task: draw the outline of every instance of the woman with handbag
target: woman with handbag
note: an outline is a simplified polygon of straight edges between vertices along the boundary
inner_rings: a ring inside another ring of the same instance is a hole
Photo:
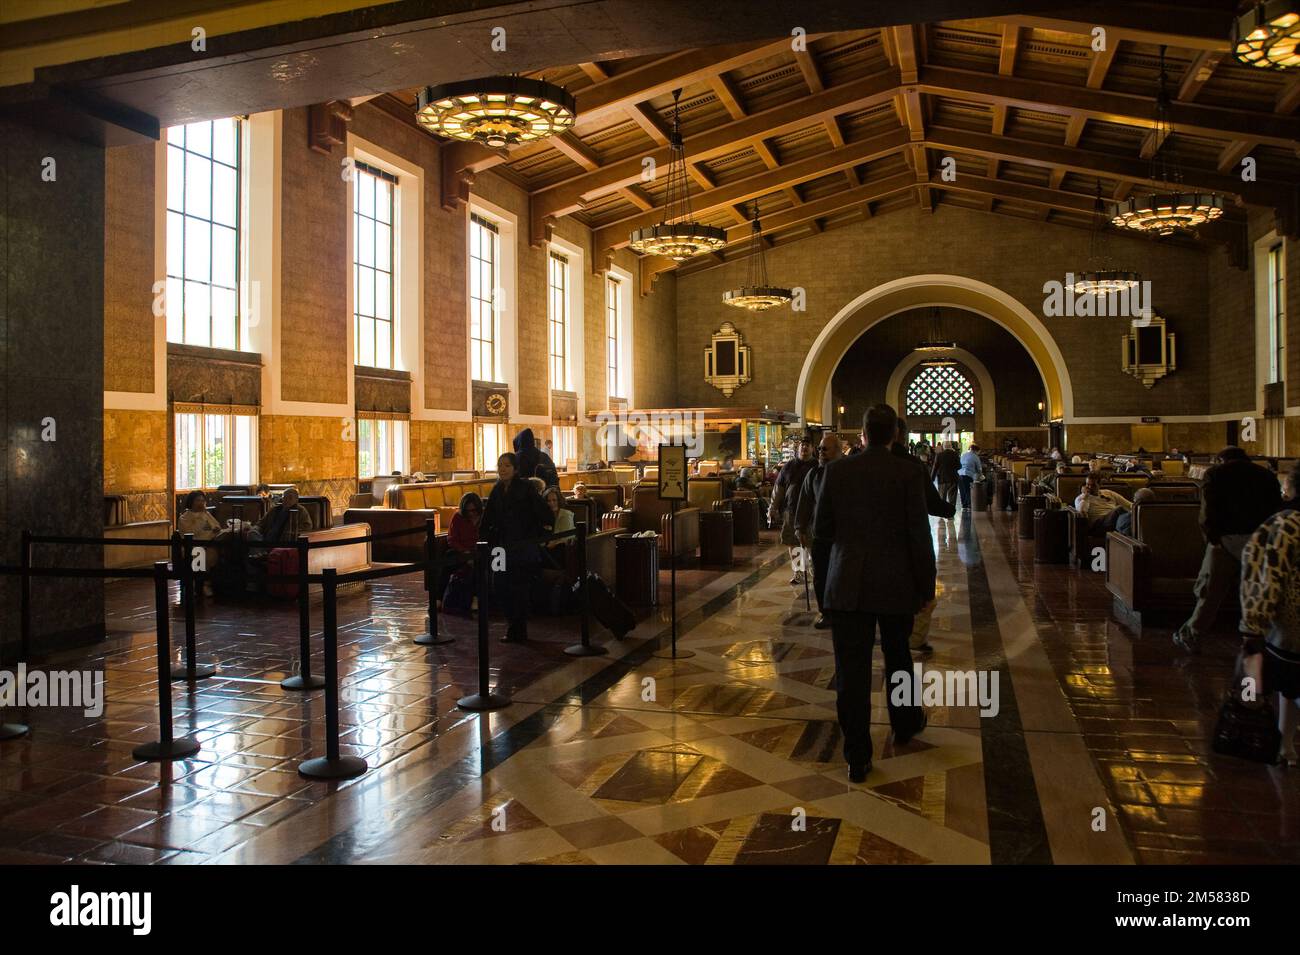
[[[1240,593],[1242,613],[1243,658],[1262,653],[1262,694],[1277,694],[1278,726],[1281,736],[1278,762],[1286,766],[1297,765],[1296,733],[1300,691],[1300,510],[1282,510],[1259,526],[1243,549]]]

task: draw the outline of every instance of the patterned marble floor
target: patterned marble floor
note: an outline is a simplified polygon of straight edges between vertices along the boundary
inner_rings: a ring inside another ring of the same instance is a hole
[[[1295,774],[1211,756],[1204,741],[1231,664],[1230,641],[1191,662],[1177,658],[1164,631],[1133,638],[1114,621],[1099,577],[1037,564],[1005,514],[982,514],[934,524],[941,588],[926,669],[997,671],[1001,693],[998,715],[982,718],[972,706],[932,708],[929,729],[905,746],[892,745],[878,682],[874,711],[875,770],[860,787],[845,779],[830,681],[834,669],[828,632],[815,630],[780,550],[769,538],[726,573],[687,569],[679,577],[680,642],[693,656],[675,661],[652,655],[668,638],[663,610],[651,613],[604,658],[571,658],[561,652],[574,638],[572,620],[538,621],[529,647],[493,647],[493,679],[515,697],[512,707],[480,717],[454,708],[476,676],[471,622],[448,621],[457,643],[427,651],[409,643],[423,629],[422,592],[411,583],[384,583],[340,603],[343,749],[371,761],[367,775],[338,785],[309,782],[295,772],[300,759],[323,752],[323,700],[289,694],[278,686],[296,647],[295,611],[282,605],[252,612],[208,606],[200,618],[201,650],[222,660],[220,677],[175,692],[178,728],[203,742],[198,757],[168,766],[137,763],[129,750],[157,732],[148,593],[125,585],[109,600],[118,634],[91,655],[66,655],[57,662],[105,668],[109,692],[107,713],[98,721],[62,711],[33,712],[31,737],[0,744],[0,862],[662,863],[667,864],[1282,861],[1300,852]]]

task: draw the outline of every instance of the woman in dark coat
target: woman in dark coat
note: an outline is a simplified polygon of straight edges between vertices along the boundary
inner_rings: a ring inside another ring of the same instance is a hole
[[[521,475],[517,455],[505,452],[498,460],[498,480],[488,498],[482,524],[485,539],[495,548],[504,548],[505,571],[497,576],[494,592],[504,595],[509,623],[503,642],[523,642],[527,640],[527,622],[531,585],[537,574],[541,560],[539,546],[534,540],[546,533],[551,520],[549,508],[528,479]]]

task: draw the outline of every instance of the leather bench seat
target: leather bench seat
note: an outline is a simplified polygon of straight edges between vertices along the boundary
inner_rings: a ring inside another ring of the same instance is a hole
[[[171,559],[170,542],[172,531],[172,522],[164,520],[125,523],[104,528],[103,536],[107,539],[158,539],[159,547],[128,545],[104,545],[103,550],[103,566],[107,569],[148,568],[158,561],[167,561]]]
[[[1135,505],[1132,536],[1112,532],[1107,535],[1107,586],[1121,611],[1140,622],[1156,618],[1172,620],[1188,612],[1195,603],[1193,589],[1203,557],[1204,542],[1199,523],[1200,508],[1197,502],[1153,501]]]
[[[438,511],[427,509],[349,508],[343,515],[343,526],[371,526],[374,534],[385,534],[400,530],[417,530],[418,534],[373,542],[371,546],[375,560],[391,563],[414,562],[424,558],[426,520],[435,519],[435,530],[445,542],[445,535],[441,533],[443,525]]]

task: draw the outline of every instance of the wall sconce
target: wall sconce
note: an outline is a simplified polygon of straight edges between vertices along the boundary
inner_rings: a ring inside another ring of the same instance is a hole
[[[1176,335],[1168,332],[1165,319],[1154,312],[1151,317],[1132,320],[1130,334],[1122,337],[1122,370],[1136,378],[1148,389],[1159,379],[1176,370]]]
[[[838,423],[837,430],[843,431],[843,417],[846,411],[846,407],[842,404],[838,406],[839,423]]]

